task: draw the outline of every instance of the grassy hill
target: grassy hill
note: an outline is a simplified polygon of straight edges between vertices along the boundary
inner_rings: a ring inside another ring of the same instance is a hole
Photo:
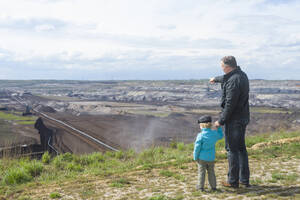
[[[64,154],[51,158],[46,152],[41,160],[31,160],[27,158],[4,158],[0,160],[0,199],[111,199],[134,199],[157,200],[204,199],[300,199],[300,132],[278,132],[280,133],[267,134],[247,137],[246,141],[248,148],[252,188],[227,189],[221,186],[221,181],[226,181],[227,165],[226,154],[224,150],[224,139],[216,144],[217,156],[215,169],[217,178],[218,190],[214,192],[210,191],[207,181],[205,193],[194,190],[197,180],[197,165],[192,159],[193,144],[174,143],[167,147],[154,147],[138,153],[131,150],[124,152],[108,152],[104,154],[96,153],[80,156],[69,154]]]

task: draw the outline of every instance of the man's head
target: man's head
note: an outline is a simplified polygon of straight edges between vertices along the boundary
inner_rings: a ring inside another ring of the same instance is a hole
[[[221,65],[222,69],[224,72],[226,74],[237,68],[237,65],[236,60],[234,56],[226,56],[222,58],[221,61]]]

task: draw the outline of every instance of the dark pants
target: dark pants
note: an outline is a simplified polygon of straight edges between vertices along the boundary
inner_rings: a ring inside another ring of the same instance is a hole
[[[248,154],[246,149],[245,140],[245,135],[246,127],[248,123],[248,120],[233,120],[225,124],[225,148],[227,152],[228,164],[229,164],[228,175],[228,183],[235,185],[239,185],[239,181],[244,184],[249,184],[249,178],[250,174],[248,160]]]

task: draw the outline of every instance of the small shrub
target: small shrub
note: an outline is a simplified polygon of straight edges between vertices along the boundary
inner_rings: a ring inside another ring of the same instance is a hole
[[[12,168],[7,171],[8,172],[4,175],[3,179],[4,183],[8,185],[12,185],[24,183],[32,180],[32,176],[22,168]]]
[[[124,155],[126,160],[133,158],[135,158],[137,156],[136,153],[133,149],[130,149],[124,153],[126,154]]]
[[[150,163],[146,163],[140,168],[143,170],[150,170],[154,168],[156,166],[154,164]]]
[[[29,174],[33,177],[39,176],[42,172],[43,171],[43,167],[42,163],[39,162],[35,160],[33,161],[32,161],[28,163],[27,162],[24,166],[25,171],[29,172],[27,173]]]
[[[105,151],[105,155],[108,157],[112,157],[111,158],[115,157],[115,152],[111,151],[107,151],[106,153]]]
[[[126,156],[124,156],[124,152],[122,151],[117,151],[119,152],[115,152],[115,157],[118,159],[122,159]]]
[[[50,194],[50,198],[53,199],[57,199],[62,197],[61,194],[58,193],[58,192],[54,192]]]
[[[139,154],[138,163],[142,164],[149,163],[153,163],[156,157],[156,153],[155,148],[152,148],[145,150]]]
[[[177,142],[177,149],[181,151],[184,151],[185,150],[185,146],[183,142],[179,142],[178,144]]]
[[[170,147],[174,149],[178,148],[177,147],[177,142],[176,141],[172,141],[170,144]]]
[[[157,153],[162,154],[165,152],[163,147],[157,147],[156,150]]]
[[[80,164],[84,166],[86,165],[97,164],[100,162],[104,162],[105,160],[105,158],[103,154],[96,152],[98,153],[94,153],[87,155],[83,155],[79,157],[75,157],[74,160],[74,162]]]
[[[90,158],[94,163],[97,162],[104,162],[105,160],[105,158],[103,154],[101,153],[97,153],[99,152],[95,153],[94,153],[88,156],[89,158],[90,156]]]
[[[73,163],[68,163],[66,167],[67,170],[71,171],[82,172],[84,170],[82,166],[78,164],[71,162]]]
[[[45,164],[49,164],[50,162],[51,157],[50,156],[49,152],[48,151],[44,153],[42,157],[42,162]]]
[[[62,157],[62,161],[70,162],[73,161],[74,157],[74,155],[68,152],[68,153],[63,154],[61,155]]]
[[[64,163],[61,155],[57,156],[53,159],[53,163],[55,167],[55,168],[60,169],[64,169],[66,164]]]

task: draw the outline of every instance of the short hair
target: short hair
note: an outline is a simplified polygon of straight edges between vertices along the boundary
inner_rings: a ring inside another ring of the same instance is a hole
[[[200,123],[201,128],[211,128],[212,127],[212,123],[210,122],[206,122],[208,123]]]
[[[226,56],[221,59],[221,60],[224,64],[229,66],[233,68],[236,68],[237,67],[237,63],[235,57],[233,56]]]

